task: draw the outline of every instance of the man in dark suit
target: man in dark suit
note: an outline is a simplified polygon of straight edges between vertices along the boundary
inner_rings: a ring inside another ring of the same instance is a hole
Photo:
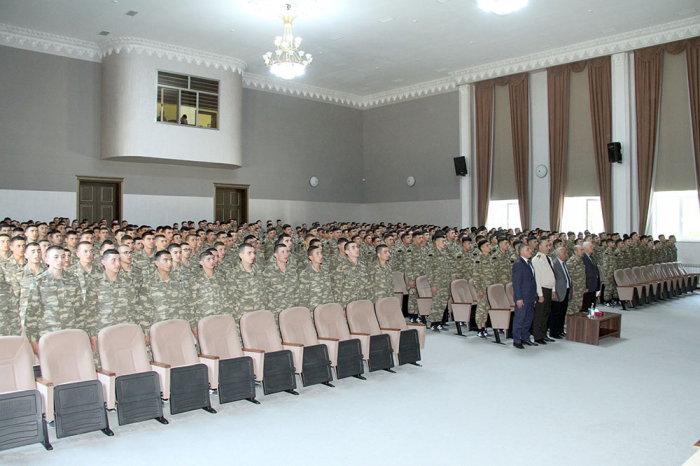
[[[554,271],[556,283],[552,299],[552,304],[549,325],[551,338],[560,339],[564,336],[564,325],[566,313],[568,306],[569,298],[573,292],[573,283],[566,264],[568,257],[566,247],[562,246],[556,250],[557,257],[552,262],[552,267]]]
[[[591,305],[595,302],[596,294],[600,289],[601,284],[599,270],[593,259],[592,255],[594,251],[594,247],[592,242],[586,242],[583,244],[584,254],[582,259],[585,266],[586,284],[586,290],[583,296],[583,300],[581,312],[587,312]]]
[[[513,346],[519,349],[524,349],[523,345],[538,346],[538,344],[530,341],[530,335],[529,330],[533,320],[535,303],[538,299],[537,288],[534,269],[531,261],[532,251],[529,245],[523,243],[518,246],[518,253],[520,256],[513,265],[513,276],[512,280],[514,293],[514,300],[516,304],[514,315],[513,332]]]

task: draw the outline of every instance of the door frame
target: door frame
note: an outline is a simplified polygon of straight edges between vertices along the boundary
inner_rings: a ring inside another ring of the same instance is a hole
[[[216,188],[228,188],[241,190],[245,190],[246,194],[246,217],[250,218],[250,211],[249,207],[250,197],[249,192],[250,188],[250,184],[233,184],[217,183],[213,183],[214,187],[213,199],[214,201],[213,206],[213,218],[212,216],[213,221],[216,221]]]
[[[78,175],[77,178],[76,203],[76,214],[74,218],[78,219],[79,222],[83,220],[79,218],[80,208],[80,186],[81,182],[111,183],[115,183],[119,185],[118,208],[119,219],[120,225],[123,220],[123,184],[124,178],[101,177],[93,176],[82,176]]]

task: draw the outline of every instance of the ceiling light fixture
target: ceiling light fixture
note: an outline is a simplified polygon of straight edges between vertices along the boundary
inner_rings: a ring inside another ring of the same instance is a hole
[[[292,23],[296,16],[291,10],[291,5],[286,3],[286,11],[279,17],[283,20],[284,28],[283,36],[276,36],[274,43],[277,49],[273,52],[268,52],[263,55],[263,60],[273,74],[284,79],[292,79],[304,74],[305,70],[313,60],[312,55],[298,50],[302,40],[300,37],[294,37],[292,31]]]
[[[478,0],[478,6],[484,11],[501,15],[506,15],[518,10],[528,5],[528,0]]]

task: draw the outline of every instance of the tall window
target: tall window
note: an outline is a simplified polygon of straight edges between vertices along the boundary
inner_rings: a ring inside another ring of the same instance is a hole
[[[667,237],[672,234],[676,236],[677,240],[700,240],[700,205],[698,201],[698,192],[694,191],[661,191],[653,193],[651,216],[651,234],[655,237],[662,233]]]
[[[581,232],[588,230],[593,233],[598,233],[604,231],[604,227],[600,197],[580,196],[582,197],[565,197],[564,202],[562,222],[561,224],[562,231],[569,232],[567,231]]]
[[[489,209],[486,228],[505,228],[510,229],[521,228],[521,222],[519,208],[519,203],[517,199],[513,199],[509,200],[493,200],[489,202]]]
[[[165,72],[158,72],[156,116],[156,121],[160,122],[207,128],[218,128],[218,104],[219,82],[214,80]]]

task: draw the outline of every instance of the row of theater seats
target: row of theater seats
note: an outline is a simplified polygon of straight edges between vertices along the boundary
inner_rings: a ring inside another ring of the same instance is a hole
[[[637,307],[642,305],[692,292],[698,287],[698,274],[688,273],[680,262],[671,262],[639,267],[621,269],[614,271],[614,276],[620,301],[623,309],[627,309],[627,306]]]
[[[265,395],[285,391],[296,395],[296,373],[304,386],[323,384],[332,387],[333,369],[337,379],[353,376],[363,380],[365,362],[370,372],[380,370],[393,371],[395,356],[400,364],[418,364],[425,341],[425,325],[405,323],[397,297],[381,299],[375,304],[366,300],[349,303],[345,312],[339,304],[325,304],[315,309],[313,321],[308,309],[296,306],[279,314],[279,331],[272,313],[264,310],[245,314],[240,321],[240,336],[234,319],[229,315],[207,316],[198,323],[196,340],[187,321],[181,320],[161,321],[151,327],[149,337],[153,360],[149,360],[144,335],[139,325],[125,324],[104,328],[98,333],[98,347],[101,369],[96,371],[88,335],[84,331],[72,329],[49,333],[41,337],[39,343],[40,377],[35,378],[34,355],[27,339],[20,336],[0,337],[0,450],[40,442],[50,451],[46,422],[54,422],[57,438],[100,430],[111,437],[106,410],[116,409],[120,425],[154,419],[166,425],[162,400],[169,400],[171,415],[200,408],[215,414],[210,402],[210,390],[216,390],[220,404],[240,400],[256,402],[256,381],[261,383]],[[195,350],[198,339],[201,355]]]
[[[478,296],[473,280],[453,279],[450,285],[450,295],[447,305],[449,318],[457,324],[457,334],[464,337],[460,324],[464,324],[468,327],[476,307]],[[512,312],[515,307],[512,282],[507,284],[495,284],[488,287],[487,294],[489,305],[489,319],[495,335],[495,343],[502,343],[498,330],[502,330],[507,333],[511,326],[512,318]],[[432,305],[432,293],[430,284],[426,276],[419,276],[416,280],[418,314],[423,317],[429,316]],[[397,297],[409,294],[404,274],[400,272],[393,272],[394,290]]]

